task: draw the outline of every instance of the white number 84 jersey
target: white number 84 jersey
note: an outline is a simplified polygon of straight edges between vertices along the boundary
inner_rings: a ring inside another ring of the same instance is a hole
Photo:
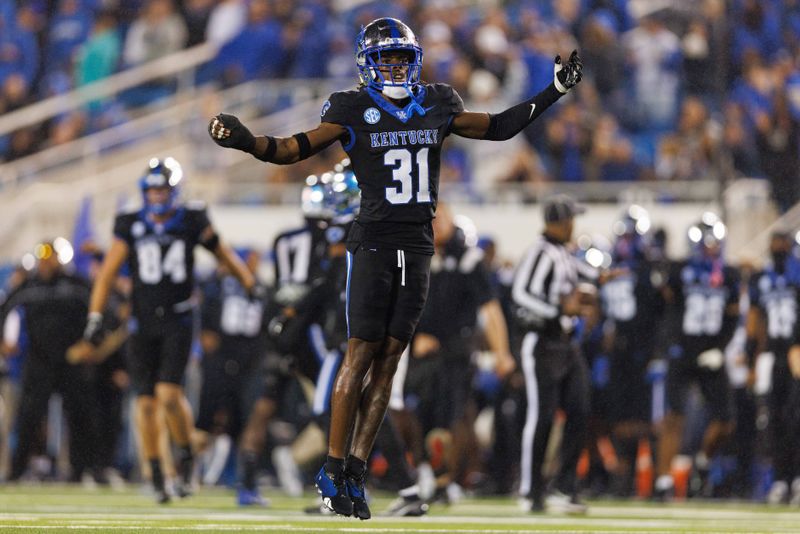
[[[194,247],[200,243],[200,235],[211,225],[204,206],[192,204],[178,207],[172,217],[163,224],[154,224],[146,215],[144,211],[120,214],[115,218],[114,235],[127,243],[129,251],[128,264],[133,282],[132,298],[134,315],[140,322],[157,321],[165,316],[186,311],[191,308],[191,299],[194,286]]]

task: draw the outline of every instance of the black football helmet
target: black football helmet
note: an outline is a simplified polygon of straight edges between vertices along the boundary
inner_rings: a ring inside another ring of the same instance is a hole
[[[356,60],[361,83],[378,91],[391,98],[399,99],[409,96],[413,97],[413,91],[420,81],[423,53],[415,35],[407,25],[395,18],[378,18],[364,26],[358,36],[356,47]],[[399,52],[405,53],[405,61],[401,64],[386,62],[384,56],[387,52]],[[407,69],[402,81],[394,77],[397,68]],[[388,70],[391,75],[385,78],[380,69]]]

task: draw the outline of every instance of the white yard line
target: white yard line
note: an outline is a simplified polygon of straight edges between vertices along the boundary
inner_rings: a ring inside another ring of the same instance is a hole
[[[798,520],[790,521],[769,517],[758,517],[758,513],[747,516],[748,521],[726,518],[727,521],[697,516],[674,519],[608,518],[554,516],[530,516],[515,518],[491,518],[471,516],[426,517],[413,520],[406,518],[376,518],[373,522],[346,524],[354,520],[340,518],[341,525],[320,527],[307,526],[301,527],[295,523],[336,523],[336,518],[307,516],[281,515],[210,514],[206,513],[188,517],[182,514],[159,514],[155,516],[146,516],[131,514],[112,514],[112,518],[87,515],[42,514],[38,515],[16,514],[0,514],[0,520],[9,519],[19,523],[14,525],[0,524],[0,528],[34,529],[79,528],[98,530],[106,529],[121,530],[126,529],[161,530],[224,530],[251,529],[289,531],[294,529],[312,531],[326,531],[332,527],[341,532],[426,532],[434,533],[452,532],[452,529],[442,528],[442,524],[477,525],[501,525],[526,531],[537,530],[543,527],[570,527],[576,529],[591,527],[612,532],[619,529],[647,529],[659,531],[700,530],[723,532],[753,532],[752,526],[757,519],[761,531],[797,531]],[[167,520],[193,520],[214,522],[205,524],[173,526],[162,526],[157,523]],[[44,520],[49,521],[62,520],[73,525],[27,525],[23,523]],[[461,529],[460,532],[514,532],[509,530]],[[408,523],[414,521],[414,527],[382,526],[387,523]],[[238,521],[236,525],[217,523],[221,520]],[[76,521],[84,524],[75,525]]]

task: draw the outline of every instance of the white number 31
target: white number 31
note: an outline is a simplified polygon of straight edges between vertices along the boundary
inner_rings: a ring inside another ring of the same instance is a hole
[[[384,154],[384,165],[393,166],[400,164],[392,170],[392,180],[398,182],[400,186],[386,187],[386,199],[393,204],[407,204],[412,200],[413,194],[412,165],[412,156],[410,151],[406,149],[392,149]],[[419,203],[426,203],[431,201],[430,197],[428,163],[428,154],[429,148],[425,147],[416,153],[416,161],[418,169],[418,188],[415,200]]]

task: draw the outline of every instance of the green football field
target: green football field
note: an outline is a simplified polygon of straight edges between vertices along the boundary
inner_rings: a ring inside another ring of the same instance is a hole
[[[800,510],[787,507],[770,507],[749,503],[681,503],[666,505],[636,502],[591,501],[589,514],[581,517],[525,514],[512,499],[467,499],[449,507],[434,506],[428,516],[421,518],[386,518],[377,515],[391,500],[389,496],[376,497],[371,505],[377,517],[365,522],[353,519],[303,515],[302,509],[315,500],[310,493],[304,498],[289,498],[274,494],[270,509],[244,509],[236,507],[232,491],[222,489],[204,490],[194,498],[159,507],[135,487],[118,493],[108,490],[88,491],[76,486],[0,486],[0,532],[49,532],[58,531],[81,532],[218,532],[241,531],[282,532],[446,533],[450,532],[483,533],[575,531],[584,532],[800,532]]]

